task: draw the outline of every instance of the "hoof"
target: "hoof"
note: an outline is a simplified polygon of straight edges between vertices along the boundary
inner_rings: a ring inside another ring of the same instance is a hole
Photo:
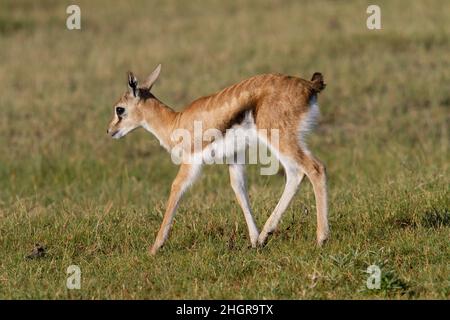
[[[152,256],[156,255],[156,254],[158,250],[157,248],[153,246],[153,248],[152,246],[149,250],[149,254]]]
[[[267,237],[263,239],[258,239],[257,246],[258,248],[262,248],[266,246],[267,242]]]
[[[318,236],[317,239],[317,245],[320,247],[322,247],[327,241],[329,237],[327,236],[329,235],[325,235],[321,236]]]

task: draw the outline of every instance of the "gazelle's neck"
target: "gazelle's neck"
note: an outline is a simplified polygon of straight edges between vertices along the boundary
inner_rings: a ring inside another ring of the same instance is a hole
[[[153,98],[152,101],[148,103],[143,105],[143,118],[142,127],[154,135],[158,139],[160,143],[165,149],[169,151],[171,144],[171,140],[170,136],[173,125],[178,113],[158,100]]]

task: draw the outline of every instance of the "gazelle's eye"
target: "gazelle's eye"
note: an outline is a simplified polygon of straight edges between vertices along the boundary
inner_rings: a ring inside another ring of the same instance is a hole
[[[121,107],[116,107],[116,113],[118,117],[120,117],[124,114],[125,110],[125,108]]]

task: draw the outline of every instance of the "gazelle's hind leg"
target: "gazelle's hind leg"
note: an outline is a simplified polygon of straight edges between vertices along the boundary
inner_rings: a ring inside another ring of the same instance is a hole
[[[328,238],[329,232],[327,213],[328,208],[327,204],[326,173],[324,165],[318,160],[311,155],[309,151],[303,150],[297,142],[291,143],[283,155],[280,151],[278,156],[286,172],[286,183],[284,191],[276,207],[264,226],[258,238],[258,244],[263,245],[266,241],[269,234],[273,232],[296,192],[305,174],[307,175],[313,186],[316,203],[317,217],[317,241],[320,246]],[[270,149],[274,149],[272,145]],[[278,150],[274,150],[276,154]]]
[[[304,175],[299,165],[294,161],[286,157],[280,156],[279,159],[284,168],[286,176],[286,182],[284,190],[282,195],[278,203],[273,212],[265,224],[259,236],[258,240],[258,244],[262,245],[266,242],[267,238],[276,228],[283,214],[287,209],[292,199],[295,195],[302,180]]]
[[[253,217],[249,201],[246,185],[245,173],[245,169],[244,165],[240,164],[231,164],[229,167],[231,185],[234,191],[239,204],[243,211],[246,222],[248,227],[250,239],[252,247],[256,247],[257,242],[259,233]]]
[[[317,244],[322,245],[329,236],[328,215],[327,189],[326,176],[326,170],[324,165],[317,159],[308,153],[309,154],[304,154],[301,160],[301,165],[312,184],[316,201],[317,221]]]

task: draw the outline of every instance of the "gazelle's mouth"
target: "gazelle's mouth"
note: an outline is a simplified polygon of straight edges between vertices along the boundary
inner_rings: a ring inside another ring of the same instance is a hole
[[[120,129],[115,131],[111,134],[112,139],[113,138],[116,139],[120,138],[120,135],[117,135],[120,133]]]

